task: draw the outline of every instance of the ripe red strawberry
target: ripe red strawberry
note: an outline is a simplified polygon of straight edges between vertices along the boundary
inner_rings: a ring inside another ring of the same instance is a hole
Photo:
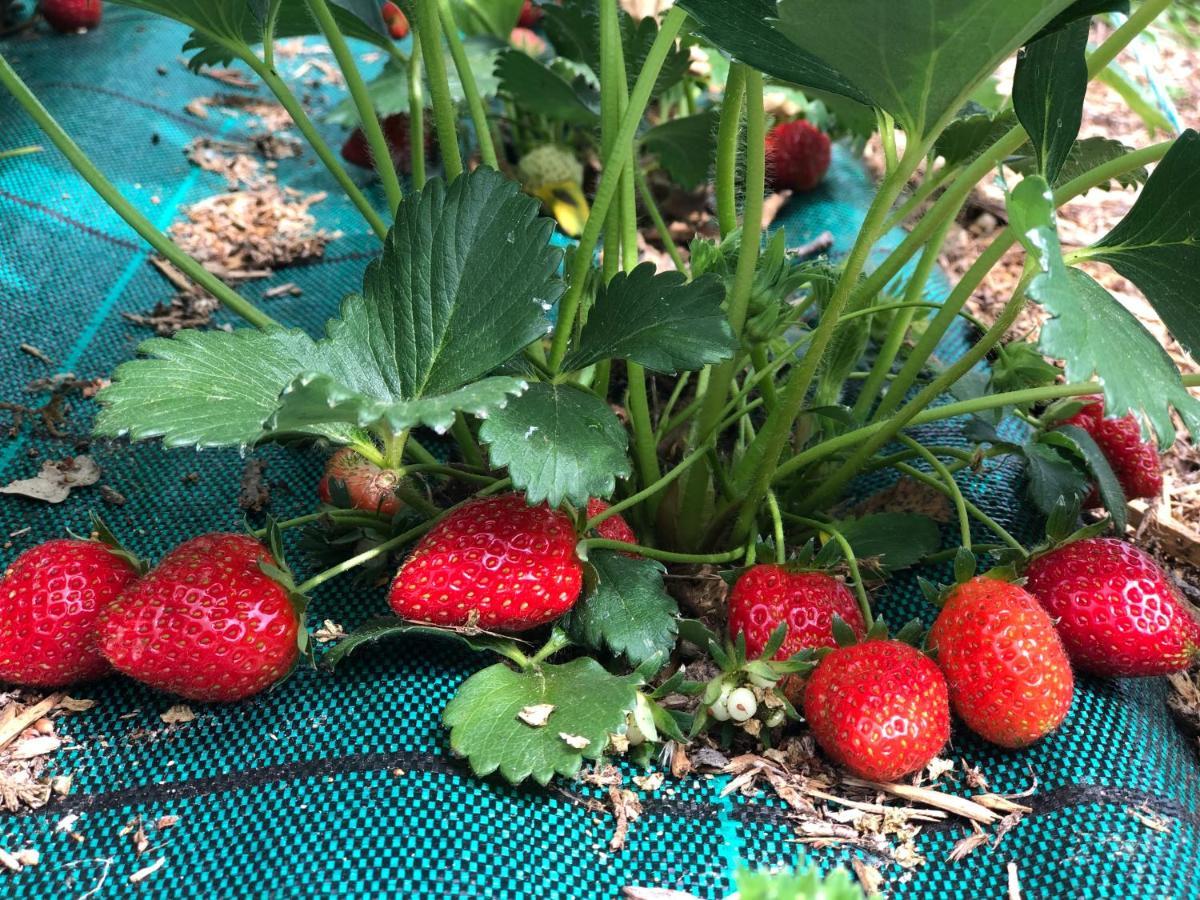
[[[40,0],[39,9],[43,17],[55,30],[65,33],[71,33],[96,27],[101,22],[102,8],[101,0]]]
[[[59,687],[102,675],[110,669],[97,647],[94,632],[99,611],[140,574],[129,560],[98,541],[56,539],[26,550],[10,565],[0,580],[0,680],[26,686]]]
[[[784,642],[774,658],[783,661],[803,649],[836,646],[832,628],[834,615],[842,617],[860,640],[866,635],[866,627],[855,596],[846,585],[827,573],[811,571],[790,571],[778,565],[762,564],[751,567],[740,576],[730,595],[728,624],[730,636],[744,633],[748,657],[756,657],[761,654],[773,631],[782,623],[787,623],[788,629]]]
[[[530,0],[524,0],[517,24],[520,28],[531,29],[537,27],[544,15],[544,11]]]
[[[1074,680],[1066,652],[1052,622],[1037,600],[1018,585],[990,578],[979,577],[951,589],[927,640],[946,678],[954,710],[969,728],[992,743],[1013,749],[1027,746],[1053,731],[1066,717],[1073,698]]]
[[[552,621],[567,611],[577,601],[582,585],[582,566],[575,553],[576,533],[569,517],[544,505],[529,508],[522,494],[514,493],[467,502],[433,527],[419,543],[392,583],[389,600],[392,607],[403,618],[442,625],[463,625],[473,621],[485,628],[504,631],[521,631]]]
[[[1076,425],[1091,435],[1107,459],[1128,499],[1159,497],[1163,484],[1161,460],[1154,444],[1143,440],[1139,424],[1131,414],[1121,418],[1105,418],[1103,397],[1092,397],[1080,412],[1060,424]],[[1099,494],[1094,488],[1084,504],[1089,507],[1100,506]]]
[[[387,517],[395,516],[403,504],[394,492],[402,479],[398,472],[383,469],[349,447],[342,447],[330,457],[324,474],[318,485],[318,493],[323,502],[337,505],[348,498],[351,508],[374,512]]]
[[[381,124],[394,166],[398,171],[406,173],[411,172],[412,160],[410,141],[410,120],[407,114],[399,113],[383,118]],[[343,145],[342,150],[343,159],[353,164],[365,168],[374,168],[369,144],[361,127],[356,127]],[[426,158],[431,154],[434,144],[434,137],[431,129],[424,129],[424,138]]]
[[[832,759],[857,776],[876,781],[891,781],[924,767],[942,750],[950,734],[949,706],[946,682],[934,661],[910,645],[894,640],[870,640],[833,650],[815,667],[804,688],[803,712],[819,745]]]
[[[232,702],[259,693],[287,676],[298,658],[298,638],[302,624],[285,588],[260,570],[258,561],[273,562],[266,548],[249,535],[207,533],[175,548],[146,576],[129,586],[99,617],[98,636],[101,651],[115,668],[152,687],[198,701]]]
[[[1026,568],[1027,588],[1057,622],[1057,628],[1070,657],[1079,668],[1101,676],[1126,677],[1166,674],[1187,668],[1200,654],[1200,626],[1195,609],[1181,599],[1160,567],[1148,554],[1131,544],[1112,538],[1090,538],[1071,543],[1035,558]]]
[[[382,16],[392,38],[396,40],[401,40],[409,34],[410,28],[408,20],[404,12],[393,2],[384,2],[381,7]]]
[[[800,120],[777,124],[766,136],[767,169],[771,186],[776,190],[789,189],[797,191],[810,191],[820,183],[829,168],[831,159],[831,145],[829,137],[809,122]]]
[[[637,538],[632,529],[621,515],[617,514],[606,519],[595,529],[597,534],[604,539],[633,544],[637,544]],[[589,519],[596,516],[610,508],[610,504],[598,498],[590,498],[587,503],[586,514]]]

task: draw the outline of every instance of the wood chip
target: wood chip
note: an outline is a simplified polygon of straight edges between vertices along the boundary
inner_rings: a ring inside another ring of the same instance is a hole
[[[900,798],[934,807],[971,820],[986,824],[994,823],[1001,818],[997,813],[974,801],[939,791],[903,784],[873,782],[848,776],[843,779],[845,783],[861,787],[873,788]]]
[[[573,748],[578,750],[582,750],[589,746],[591,742],[588,738],[579,735],[575,735],[564,732],[559,732],[559,737],[566,743]]]
[[[526,706],[519,711],[518,718],[527,725],[537,728],[545,726],[551,713],[556,707],[552,704],[536,704]],[[566,741],[567,735],[560,735]],[[584,746],[589,742],[585,741]]]
[[[18,349],[30,356],[31,356],[48,365],[53,366],[55,362],[43,351],[34,345],[23,342],[18,345]]]
[[[629,824],[640,816],[642,812],[642,807],[639,799],[633,791],[612,786],[609,790],[609,798],[613,807],[616,824],[613,835],[609,843],[609,849],[615,852],[624,848],[625,843],[628,832]]]
[[[877,895],[883,882],[883,877],[879,870],[857,857],[852,857],[851,864],[854,872],[867,897],[872,897]]]
[[[72,490],[95,484],[100,479],[101,469],[90,456],[82,455],[61,460],[44,462],[38,474],[32,478],[16,480],[0,488],[0,493],[19,495],[52,504],[58,504],[67,499]]]
[[[988,844],[991,837],[979,827],[977,823],[972,822],[972,833],[956,842],[946,859],[951,862],[958,862],[979,848]]]
[[[59,706],[64,696],[63,694],[52,694],[39,702],[12,716],[4,725],[0,726],[0,749],[5,747],[35,722]]]
[[[165,723],[169,725],[188,723],[195,720],[196,716],[191,707],[185,704],[177,704],[170,707],[160,715],[160,719]]]
[[[132,883],[139,883],[148,878],[164,866],[166,862],[166,857],[161,857],[153,863],[136,871],[130,875],[129,880]]]
[[[1126,812],[1133,818],[1151,830],[1161,833],[1168,834],[1172,831],[1170,821],[1159,816],[1146,806],[1126,807]]]
[[[644,776],[633,776],[632,780],[637,787],[649,793],[659,790],[665,782],[665,775],[661,772],[654,772]]]
[[[62,746],[61,740],[55,736],[40,736],[19,741],[14,747],[11,756],[13,760],[26,760],[41,756],[47,755],[56,751]]]
[[[345,637],[345,631],[343,626],[326,618],[322,624],[313,634],[314,639],[320,643],[330,643],[340,640]]]

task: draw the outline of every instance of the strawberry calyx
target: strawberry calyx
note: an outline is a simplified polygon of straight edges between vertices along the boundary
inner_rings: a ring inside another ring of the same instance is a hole
[[[940,609],[954,590],[959,586],[977,578],[1008,582],[1020,585],[1022,583],[1015,559],[1005,554],[996,554],[1002,558],[999,564],[981,573],[978,570],[978,559],[973,552],[964,547],[960,547],[955,556],[953,570],[953,581],[947,584],[934,582],[921,576],[917,577],[918,586],[929,601]]]
[[[314,668],[316,663],[309,631],[306,622],[307,609],[311,598],[299,591],[294,574],[287,562],[283,546],[282,531],[274,517],[268,515],[267,519],[264,538],[260,539],[256,533],[247,529],[248,533],[257,540],[263,540],[271,561],[258,560],[258,568],[266,576],[278,584],[284,589],[298,619],[297,644],[301,656],[306,658]]]
[[[1023,571],[1036,559],[1074,543],[1099,536],[1110,530],[1112,523],[1111,517],[1105,516],[1094,522],[1079,526],[1081,507],[1078,500],[1070,501],[1060,496],[1047,520],[1045,538],[1031,549],[1027,556],[1019,563],[1019,570]]]
[[[145,574],[149,568],[149,563],[138,556],[122,544],[103,520],[96,512],[89,512],[90,525],[90,533],[86,535],[80,535],[67,528],[67,533],[73,538],[79,540],[88,540],[102,544],[115,556],[124,560],[137,570],[139,575]]]

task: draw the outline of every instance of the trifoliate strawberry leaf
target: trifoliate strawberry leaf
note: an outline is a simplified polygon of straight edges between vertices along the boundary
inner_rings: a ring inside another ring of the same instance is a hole
[[[716,143],[715,139],[719,114],[711,109],[698,114],[668,120],[647,130],[642,136],[642,144],[645,150],[656,156],[660,165],[675,183],[687,190],[694,190],[707,180],[716,155]]]
[[[1161,446],[1170,446],[1176,436],[1171,411],[1173,406],[1193,433],[1200,431],[1200,402],[1186,391],[1175,363],[1142,324],[1100,285],[1084,272],[1065,268],[1054,222],[1053,200],[1043,179],[1032,175],[1016,186],[1009,197],[1009,213],[1014,229],[1030,253],[1042,262],[1043,270],[1030,284],[1029,292],[1052,316],[1041,329],[1040,348],[1049,356],[1063,359],[1068,381],[1086,381],[1095,376],[1102,382],[1109,415],[1120,416],[1128,412],[1145,419],[1153,428]]]
[[[246,329],[232,332],[183,330],[171,339],[152,338],[138,348],[149,359],[138,359],[121,364],[114,373],[112,382],[97,395],[101,406],[94,428],[95,434],[109,436],[128,435],[133,441],[161,437],[166,447],[248,446],[264,436],[264,423],[277,406],[279,393],[314,361],[316,344],[303,332],[278,329],[259,331]],[[342,425],[316,423],[298,430],[344,442],[349,429]]]
[[[398,434],[407,429],[423,426],[444,434],[454,423],[458,411],[482,418],[500,411],[529,386],[525,380],[506,376],[489,377],[446,393],[409,400],[381,401],[347,389],[323,374],[305,373],[287,386],[279,398],[280,405],[266,425],[271,431],[288,432],[304,431],[332,422]]]
[[[554,121],[585,127],[593,127],[599,120],[598,111],[590,107],[575,85],[549,66],[521,51],[513,49],[501,54],[496,65],[500,93],[510,99],[520,107],[532,109]]]
[[[447,706],[442,719],[450,729],[450,747],[458,755],[466,758],[474,772],[482,777],[497,772],[514,785],[530,777],[544,786],[554,775],[574,776],[585,759],[596,759],[605,751],[609,733],[622,733],[626,726],[626,715],[637,703],[633,681],[610,674],[593,659],[583,657],[561,665],[545,664],[519,672],[502,663],[481,670],[467,679]],[[530,724],[520,715],[530,707],[552,707],[542,724]]]
[[[1134,205],[1122,220],[1088,252],[1090,257],[1107,263],[1139,287],[1177,340],[1194,356],[1200,355],[1200,132],[1190,129],[1179,136],[1150,177]]]
[[[404,636],[412,636],[455,641],[472,650],[480,652],[494,652],[512,658],[522,658],[515,640],[498,635],[415,624],[396,617],[379,617],[365,622],[344,637],[321,657],[323,663],[333,668],[351,654],[368,645]]]
[[[821,59],[871,99],[874,105],[890,113],[910,136],[935,133],[937,124],[961,108],[977,87],[997,66],[1070,5],[1072,0],[1013,0],[999,5],[993,0],[925,0],[898,4],[891,0],[859,0],[853,6],[853,15],[830,15],[826,0],[780,0],[774,26],[802,50]],[[772,64],[764,63],[764,71],[782,76]],[[727,16],[730,20],[741,18],[730,5]]]
[[[597,578],[594,589],[573,607],[564,623],[568,633],[577,643],[624,657],[635,666],[656,655],[671,652],[678,633],[678,608],[676,602],[666,591],[662,576],[665,567],[654,560],[630,557],[615,551],[592,550],[588,561],[595,570]]]
[[[892,572],[912,566],[941,548],[941,535],[937,523],[926,516],[908,513],[880,513],[830,523],[846,538],[858,561],[872,561],[885,571]],[[831,539],[823,546],[822,557],[827,550],[833,559],[825,558],[830,561],[840,560],[844,555],[839,544]]]
[[[707,275],[690,282],[679,272],[656,273],[653,263],[643,263],[628,273],[618,273],[599,293],[581,333],[577,347],[569,354],[565,364],[568,368],[579,369],[605,359],[631,360],[655,371],[667,373],[694,370],[731,357],[737,345],[722,304],[725,293],[724,285],[717,276]]]
[[[994,115],[987,111],[981,110],[957,118],[945,128],[935,143],[934,153],[942,157],[948,165],[966,165],[975,159],[1018,122],[1011,109]]]
[[[274,39],[312,35],[321,33],[305,4],[278,0],[113,0],[122,5],[144,10],[171,18],[193,29],[183,51],[195,53],[188,65],[196,69],[205,65],[223,65],[235,59],[238,50],[262,43],[265,25],[270,25]],[[345,36],[387,46],[390,37],[381,13],[381,5],[371,0],[330,0],[331,12]]]
[[[591,497],[607,498],[613,494],[615,479],[629,476],[631,469],[627,452],[628,434],[608,404],[590,392],[568,385],[533,383],[525,393],[490,414],[480,427],[480,440],[489,445],[492,465],[507,467],[515,488],[523,490],[532,505],[545,501],[555,508],[565,500],[582,508]]]
[[[1041,174],[1049,183],[1054,183],[1068,156],[1081,125],[1084,99],[1089,79],[1086,59],[1087,41],[1090,22],[1088,18],[1081,18],[1032,42],[1020,51],[1015,71],[1012,95],[1015,113],[1030,137]]]

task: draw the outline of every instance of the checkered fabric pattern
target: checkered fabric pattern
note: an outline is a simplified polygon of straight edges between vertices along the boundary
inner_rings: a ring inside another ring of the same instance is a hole
[[[146,898],[389,894],[415,898],[612,898],[634,883],[723,897],[735,867],[791,864],[802,852],[793,823],[775,798],[719,797],[724,779],[689,779],[648,796],[623,851],[607,852],[611,823],[586,810],[580,785],[560,784],[561,790],[517,789],[473,778],[449,753],[438,716],[457,684],[485,660],[431,641],[406,640],[360,653],[334,675],[304,670],[269,695],[233,706],[196,707],[196,721],[167,728],[158,717],[173,701],[119,677],[83,689],[98,707],[63,724],[76,743],[56,756],[57,770],[76,776],[72,794],[33,814],[0,818],[0,848],[41,850],[41,865],[0,877],[5,896],[28,898],[130,895],[129,875],[147,863],[118,832],[131,817],[179,816],[179,824],[162,836],[165,866],[135,890]],[[1162,682],[1083,680],[1063,729],[1022,754],[1003,752],[958,731],[952,752],[983,770],[997,793],[1034,792],[1024,801],[1034,809],[996,846],[949,864],[946,853],[969,830],[960,819],[925,827],[915,843],[928,862],[907,872],[885,870],[893,897],[975,898],[1005,895],[1008,863],[1015,860],[1026,897],[1200,897],[1200,773],[1193,745],[1172,725]],[[0,357],[0,398],[19,401],[28,382],[56,371],[105,376],[148,335],[121,315],[142,312],[170,294],[143,245],[53,150],[0,163],[0,307],[7,347]],[[184,29],[138,12],[109,6],[103,27],[85,36],[22,35],[0,43],[0,49],[103,171],[159,226],[170,224],[185,205],[224,189],[220,177],[191,167],[180,150],[195,135],[246,136],[245,120],[193,117],[182,110],[191,97],[229,89],[190,73],[178,62]],[[166,451],[157,445],[90,440],[94,403],[74,398],[65,437],[54,438],[32,424],[0,445],[1,482],[32,475],[42,462],[89,449],[127,505],[102,510],[115,530],[143,556],[157,557],[190,534],[241,526],[236,494],[244,460],[235,452]],[[252,294],[292,280],[304,293],[262,301],[273,317],[316,333],[344,294],[355,289],[377,243],[311,156],[280,164],[280,180],[305,191],[332,190],[314,210],[322,227],[345,232],[318,262],[285,270],[248,288]],[[826,185],[786,210],[785,227],[796,244],[829,229],[843,253],[861,219],[871,188],[858,163],[840,152]],[[54,507],[10,497],[0,500],[0,532],[17,535],[0,555],[5,564],[25,547],[85,525],[100,496],[91,488]],[[286,517],[310,510],[321,463],[315,453],[267,447],[254,453],[267,462],[275,516]],[[1020,469],[1002,462],[962,481],[971,498],[1020,535],[1033,533],[1020,501]],[[336,582],[318,589],[310,615],[349,626],[387,610],[382,593]],[[877,599],[890,621],[932,616],[912,581],[902,579]],[[0,96],[0,149],[45,141],[14,102]],[[854,850],[832,848],[807,851],[822,868],[848,864]],[[1126,811],[1143,805],[1170,825],[1166,834],[1146,828]],[[958,422],[924,432],[939,443],[961,440]],[[53,368],[15,349],[23,340],[48,353]],[[305,87],[318,116],[335,99]],[[78,841],[54,830],[72,812]],[[961,334],[941,348],[951,357]]]

